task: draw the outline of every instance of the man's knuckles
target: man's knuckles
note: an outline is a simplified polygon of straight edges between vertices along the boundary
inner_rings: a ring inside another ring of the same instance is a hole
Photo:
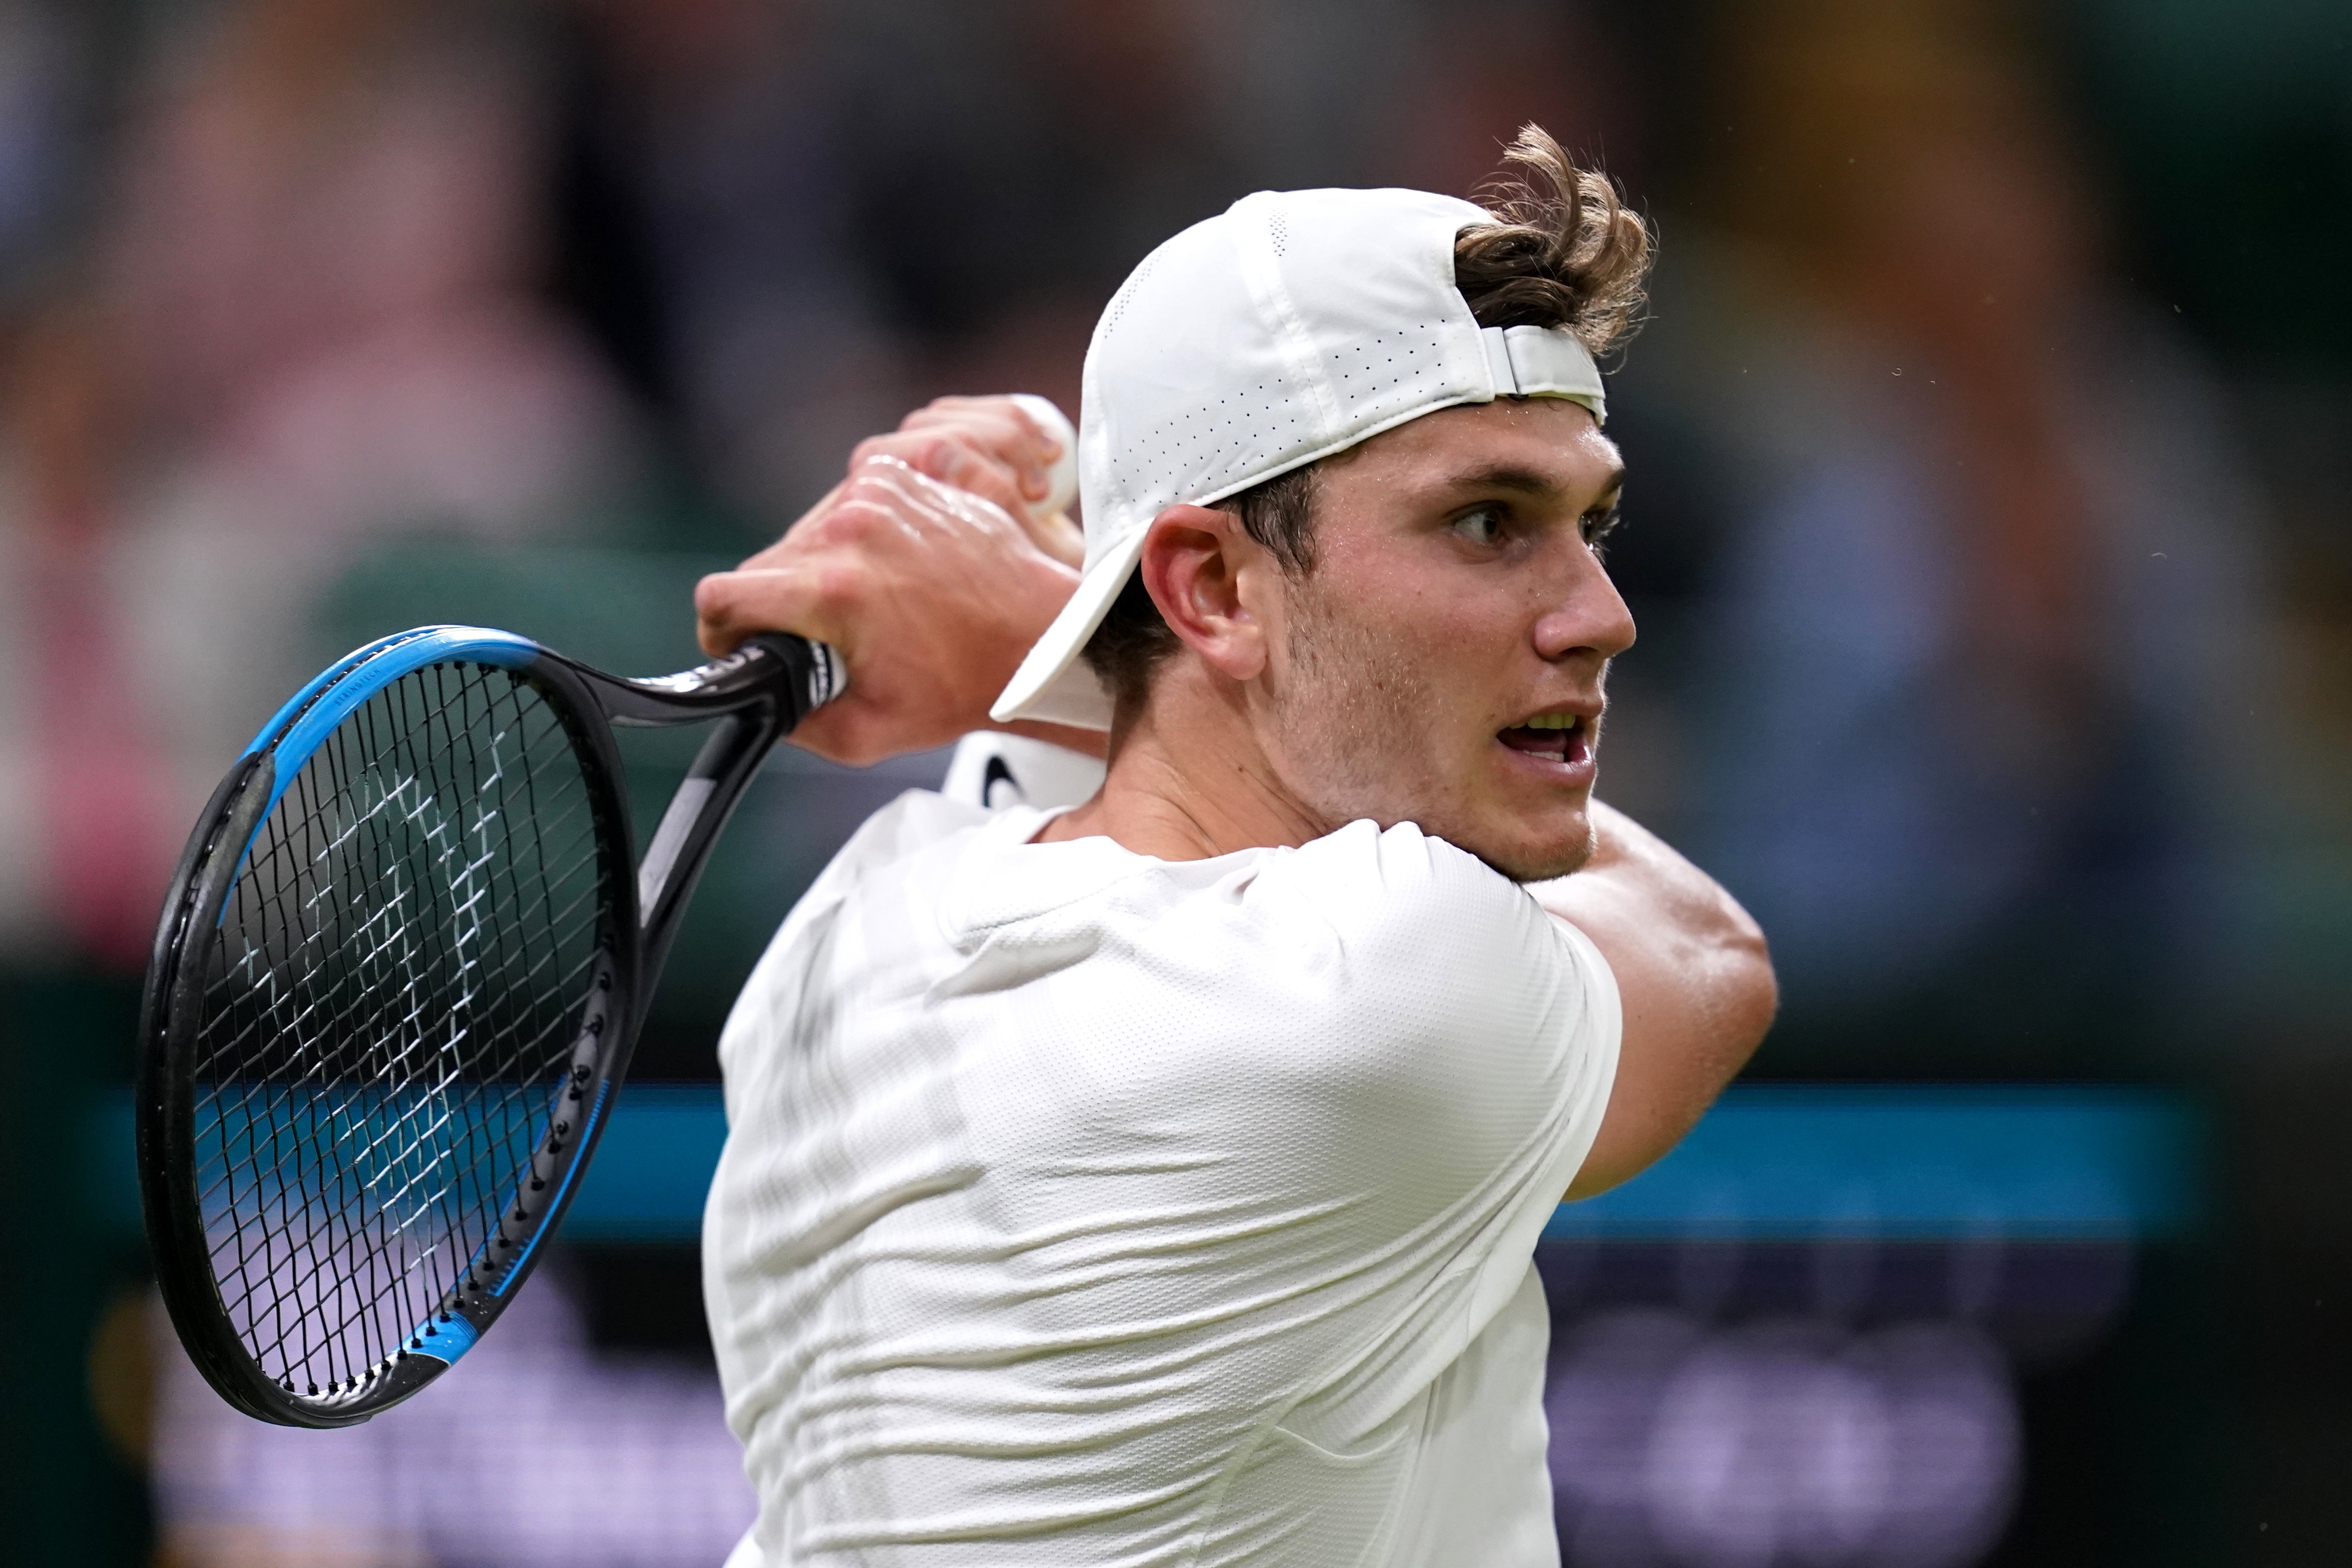
[[[934,426],[867,437],[853,450],[851,472],[878,463],[901,463],[919,473],[951,482],[957,476],[968,472],[984,458],[968,437],[950,427]]]
[[[845,485],[833,504],[795,529],[793,540],[803,558],[828,551],[866,548],[887,521],[890,510],[905,503],[882,486],[854,481]]]
[[[807,574],[814,611],[829,621],[857,615],[869,603],[876,575],[864,561],[855,556],[829,556],[811,563]]]
[[[982,494],[1003,504],[1025,504],[1044,471],[1042,464],[1023,450],[1034,443],[987,437],[966,426],[940,426],[868,438],[854,451],[850,472],[853,479],[865,469],[898,468],[960,490]]]
[[[912,462],[911,454],[923,438],[918,435],[903,431],[869,436],[860,440],[852,449],[848,468],[852,474],[877,461]]]
[[[1019,524],[1009,511],[988,497],[947,487],[923,475],[890,468],[875,470],[846,480],[832,506],[795,531],[815,544],[853,549],[873,549],[889,542],[921,541],[933,546],[950,534],[989,540],[996,550],[1023,534]]]

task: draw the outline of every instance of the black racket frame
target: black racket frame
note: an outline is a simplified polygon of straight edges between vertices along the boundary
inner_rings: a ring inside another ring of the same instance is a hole
[[[205,1381],[232,1405],[266,1422],[319,1429],[352,1426],[408,1397],[438,1377],[491,1325],[542,1257],[541,1245],[559,1226],[599,1139],[680,918],[718,837],[770,748],[845,685],[839,658],[828,647],[783,634],[758,636],[716,661],[674,677],[617,678],[545,648],[513,672],[550,704],[582,758],[603,870],[595,957],[562,1100],[496,1228],[427,1320],[436,1345],[419,1338],[345,1385],[313,1393],[275,1382],[247,1349],[222,1300],[202,1214],[194,1121],[202,953],[271,798],[278,745],[310,706],[410,640],[454,628],[426,627],[379,643],[315,689],[231,769],[208,803],[179,860],[155,941],[142,1005],[135,1105],[142,1212],[158,1283],[176,1333]],[[641,865],[634,849],[625,777],[611,726],[675,726],[715,721],[716,726],[667,808]]]

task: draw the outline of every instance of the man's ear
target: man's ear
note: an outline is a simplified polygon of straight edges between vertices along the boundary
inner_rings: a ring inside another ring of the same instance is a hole
[[[1252,679],[1265,669],[1267,658],[1266,627],[1257,607],[1254,581],[1271,563],[1266,552],[1247,535],[1234,513],[1194,505],[1176,505],[1160,511],[1149,527],[1138,568],[1147,590],[1170,628],[1214,669],[1236,682]]]

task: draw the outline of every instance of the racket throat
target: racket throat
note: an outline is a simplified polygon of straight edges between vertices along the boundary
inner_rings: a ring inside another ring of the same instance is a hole
[[[719,784],[712,776],[689,776],[682,783],[667,806],[636,872],[641,927],[650,925],[683,850]]]
[[[667,806],[638,868],[637,884],[641,959],[640,984],[648,994],[656,984],[681,914],[708,861],[713,846],[751,780],[784,729],[789,715],[772,704],[730,714],[719,720]]]

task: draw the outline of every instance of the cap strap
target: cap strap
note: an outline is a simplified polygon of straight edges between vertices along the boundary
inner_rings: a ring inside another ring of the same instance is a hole
[[[1522,326],[1482,329],[1480,335],[1496,396],[1557,396],[1586,405],[1598,422],[1605,422],[1605,397],[1598,368],[1585,347],[1568,330]]]

